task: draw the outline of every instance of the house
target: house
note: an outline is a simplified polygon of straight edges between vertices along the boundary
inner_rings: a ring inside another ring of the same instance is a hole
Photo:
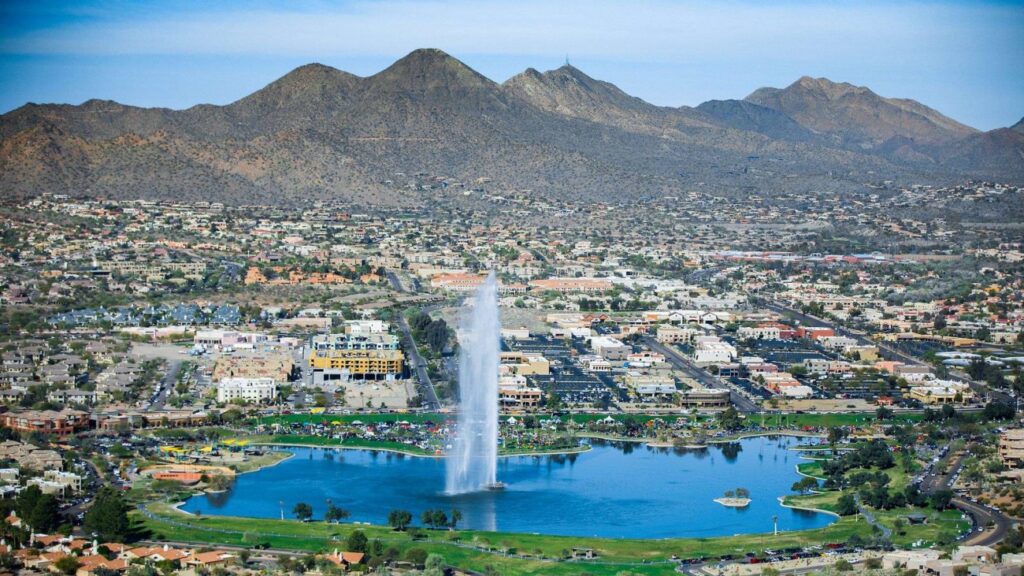
[[[87,391],[71,388],[73,389],[53,390],[47,395],[47,399],[52,402],[63,404],[83,404],[90,405],[95,403],[97,395],[95,391]]]
[[[988,564],[993,563],[998,556],[996,550],[987,546],[964,545],[959,547],[952,553],[952,559],[956,561],[962,561],[974,564]]]
[[[1024,467],[1024,429],[1009,429],[1001,433],[999,438],[998,449],[999,456],[1006,467],[1014,468]]]
[[[921,549],[919,550],[902,550],[890,552],[883,555],[882,560],[882,565],[884,569],[889,570],[901,569],[910,570],[914,570],[919,573],[923,572],[926,563],[940,558],[942,551],[929,549]]]
[[[214,550],[206,552],[197,552],[183,561],[183,565],[187,567],[202,568],[206,568],[226,565],[235,559],[237,556],[229,552]]]
[[[357,552],[340,552],[336,549],[333,554],[327,555],[323,558],[346,570],[352,566],[362,564],[365,558],[365,554]]]
[[[39,433],[45,435],[53,435],[61,438],[65,438],[79,431],[87,429],[90,423],[88,413],[76,410],[65,409],[61,411],[53,411],[49,410],[13,412],[0,415],[0,425],[23,434]]]

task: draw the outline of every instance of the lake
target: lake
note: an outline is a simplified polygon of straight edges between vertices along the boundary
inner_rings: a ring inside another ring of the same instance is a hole
[[[286,448],[295,456],[271,467],[239,476],[229,492],[193,496],[180,509],[193,513],[266,518],[292,517],[291,510],[298,501],[311,504],[316,520],[322,517],[329,501],[352,512],[349,521],[385,524],[389,510],[402,509],[412,512],[417,526],[423,509],[458,509],[464,514],[460,528],[581,536],[651,538],[720,536],[771,531],[773,515],[778,517],[779,530],[799,530],[823,527],[836,520],[832,515],[783,508],[776,498],[793,492],[789,488],[799,477],[794,468],[801,461],[799,453],[788,449],[808,440],[788,437],[757,437],[700,450],[679,451],[637,444],[593,442],[591,451],[569,455],[503,457],[498,461],[498,479],[507,484],[506,490],[454,496],[444,495],[445,476],[444,459],[416,457],[381,451]],[[728,508],[712,501],[737,486],[750,490],[751,505],[742,509]]]

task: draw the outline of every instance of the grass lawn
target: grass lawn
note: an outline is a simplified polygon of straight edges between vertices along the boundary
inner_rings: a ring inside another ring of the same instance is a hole
[[[138,525],[149,530],[154,536],[172,541],[249,546],[264,542],[275,548],[309,552],[334,549],[355,529],[362,529],[371,540],[380,539],[385,548],[394,546],[403,552],[411,548],[420,548],[443,555],[450,564],[481,572],[491,565],[500,573],[512,576],[541,574],[568,575],[578,574],[613,575],[623,571],[655,575],[674,573],[669,558],[674,554],[683,557],[709,557],[791,547],[843,542],[856,533],[867,538],[871,530],[866,523],[855,518],[844,518],[825,528],[806,531],[724,537],[651,540],[613,539],[470,531],[423,531],[427,539],[415,541],[406,533],[398,533],[380,526],[331,525],[320,522],[302,523],[296,521],[223,517],[194,517],[175,511],[168,504],[155,503],[148,506],[152,519],[135,510],[132,516]],[[573,547],[593,548],[600,557],[595,561],[565,562],[555,560]],[[911,538],[911,531],[919,527],[909,527],[907,538]],[[510,558],[506,553],[524,556]]]
[[[842,493],[839,491],[826,491],[819,493],[814,493],[806,495],[799,495],[787,496],[783,498],[784,505],[800,508],[814,509],[823,510],[831,512],[835,511],[838,500]]]
[[[369,414],[289,414],[266,416],[248,420],[249,424],[260,424],[267,425],[275,423],[285,424],[298,423],[303,424],[310,423],[315,424],[339,422],[350,424],[357,421],[365,423],[395,422],[404,421],[414,423],[432,422],[437,423],[443,422],[448,419],[454,419],[456,416],[436,413],[400,413],[378,414],[367,413]]]
[[[332,438],[307,435],[268,435],[247,437],[251,445],[259,445],[263,444],[274,445],[292,445],[316,447],[337,447],[388,450],[423,456],[434,455],[433,451],[424,450],[414,445],[405,444],[400,442],[368,440],[356,438],[347,438],[343,440]]]
[[[806,413],[802,414],[788,413],[769,415],[765,417],[765,425],[774,426],[784,426],[801,428],[806,426],[811,427],[861,426],[878,422],[874,412],[851,412],[849,413]],[[901,413],[895,413],[890,422],[918,422],[924,416],[920,413]],[[753,421],[760,425],[760,418],[751,417]]]
[[[802,462],[797,465],[797,469],[800,474],[813,477],[820,480],[825,480],[826,478],[822,469],[820,461],[808,461],[806,462]]]

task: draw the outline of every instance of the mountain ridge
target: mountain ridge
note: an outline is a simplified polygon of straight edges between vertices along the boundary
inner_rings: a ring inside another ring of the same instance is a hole
[[[530,67],[499,85],[441,50],[420,48],[372,76],[358,76],[317,62],[300,66],[249,95],[222,106],[203,104],[180,110],[135,107],[94,99],[77,106],[27,104],[0,117],[0,188],[6,196],[28,196],[46,191],[123,197],[216,199],[236,203],[275,203],[332,198],[360,204],[401,205],[425,201],[390,186],[396,173],[428,172],[459,181],[488,180],[492,187],[589,200],[628,199],[702,188],[727,194],[745,190],[860,190],[877,179],[950,180],[967,177],[1024,178],[1020,129],[978,132],[913,101],[883,98],[866,88],[805,76],[784,89],[760,88],[743,100],[708,101],[695,108],[655,106],[568,65],[542,73]],[[878,119],[864,114],[878,109]]]

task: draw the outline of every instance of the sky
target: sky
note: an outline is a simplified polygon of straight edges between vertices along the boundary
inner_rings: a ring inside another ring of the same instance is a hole
[[[971,0],[918,1],[836,0],[711,0],[704,2],[664,0],[527,0],[505,1],[474,0],[232,1],[111,1],[0,0],[0,113],[28,103],[80,103],[94,97],[133,105],[184,108],[201,103],[226,104],[247,95],[300,65],[315,61],[361,75],[372,75],[415,48],[440,48],[499,83],[528,67],[546,70],[559,67],[567,60],[591,76],[614,83],[627,92],[660,106],[693,106],[710,99],[742,98],[760,86],[783,87],[806,75],[867,86],[883,96],[913,98],[963,123],[986,130],[1013,124],[1024,116],[1024,2]]]

